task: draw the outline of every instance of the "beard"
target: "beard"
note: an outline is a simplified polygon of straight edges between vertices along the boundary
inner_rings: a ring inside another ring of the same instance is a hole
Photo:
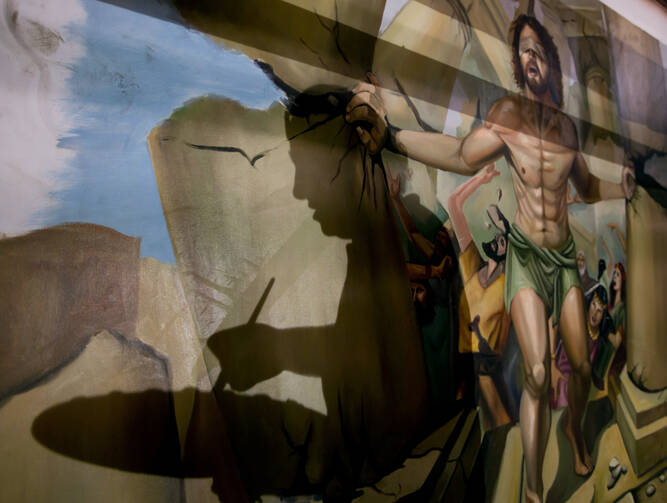
[[[495,239],[482,243],[482,248],[485,254],[491,259],[497,262],[501,262],[504,258],[504,254],[500,256],[497,251],[497,243]]]
[[[548,89],[548,81],[546,80],[540,75],[539,77],[525,76],[525,80],[527,85],[530,89],[535,95],[541,95],[545,93]]]
[[[584,265],[583,267],[579,267],[578,270],[580,277],[583,277],[585,275],[586,271],[586,267]]]
[[[549,86],[549,81],[542,72],[536,62],[530,62],[523,66],[522,67],[524,81],[529,89],[536,95],[540,95],[546,92]]]

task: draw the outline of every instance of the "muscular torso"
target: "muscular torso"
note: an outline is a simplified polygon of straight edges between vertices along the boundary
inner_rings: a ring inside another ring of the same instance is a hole
[[[513,184],[517,202],[517,210],[514,220],[515,224],[538,246],[547,248],[558,249],[565,243],[569,235],[567,204],[568,181],[578,150],[576,132],[572,123],[562,112],[550,108],[540,107],[532,103],[522,102],[515,98],[504,98],[511,101],[499,112],[513,115],[512,119],[487,124],[502,140],[507,147],[506,156],[512,169]]]

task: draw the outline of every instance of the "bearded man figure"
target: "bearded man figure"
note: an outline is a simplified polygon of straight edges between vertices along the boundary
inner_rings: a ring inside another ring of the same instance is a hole
[[[560,109],[563,103],[562,76],[557,48],[548,32],[533,16],[520,15],[512,24],[509,32],[515,79],[522,92],[520,96],[506,96],[493,103],[484,123],[462,138],[436,133],[399,130],[388,123],[378,81],[358,84],[347,107],[346,120],[355,126],[361,140],[371,154],[387,148],[439,169],[470,176],[500,157],[506,157],[511,170],[517,209],[510,231],[506,261],[505,304],[515,328],[523,357],[526,379],[520,406],[520,423],[526,467],[526,501],[542,502],[543,485],[542,468],[550,424],[549,390],[550,384],[550,340],[558,328],[572,368],[568,386],[568,408],[562,424],[573,451],[575,472],[583,477],[591,473],[593,464],[584,440],[581,424],[591,379],[582,291],[577,269],[574,243],[569,229],[567,205],[568,179],[572,182],[584,202],[590,203],[605,199],[631,198],[635,187],[633,171],[625,167],[620,184],[604,181],[590,174],[579,148],[578,136],[574,123]]]
[[[596,286],[598,282],[588,274],[588,271],[586,266],[585,253],[581,250],[577,252],[576,260],[581,284],[584,294],[586,294]]]

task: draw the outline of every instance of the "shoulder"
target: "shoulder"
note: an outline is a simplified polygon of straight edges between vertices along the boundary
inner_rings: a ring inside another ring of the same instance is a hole
[[[458,258],[461,275],[464,283],[467,283],[479,269],[481,265],[481,257],[475,243],[471,239],[471,241],[464,251],[460,253]]]
[[[573,150],[578,150],[579,148],[577,129],[575,124],[571,117],[560,110],[556,112],[559,125],[560,135],[562,140],[562,144]]]
[[[521,121],[521,106],[520,101],[517,97],[508,95],[494,102],[487,115],[485,122],[486,127],[490,128],[494,128],[498,127],[516,130],[519,129]]]

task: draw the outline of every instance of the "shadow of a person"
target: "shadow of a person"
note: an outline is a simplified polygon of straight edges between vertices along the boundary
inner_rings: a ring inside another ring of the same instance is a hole
[[[328,501],[350,501],[358,487],[374,483],[399,464],[423,431],[427,405],[427,387],[421,343],[410,298],[406,273],[381,169],[362,165],[359,156],[349,155],[339,162],[348,148],[349,136],[341,133],[342,119],[338,118],[300,135],[296,133],[309,129],[309,121],[285,113],[285,128],[295,169],[293,196],[307,200],[324,234],[350,240],[347,246],[347,273],[334,325],[280,329],[254,322],[221,331],[210,337],[207,344],[220,363],[221,372],[212,394],[189,389],[169,393],[156,390],[75,399],[47,410],[33,422],[33,435],[41,443],[58,452],[93,463],[136,472],[188,477],[214,476],[214,488],[222,500],[240,501],[239,476],[251,500],[265,494],[293,494],[305,490],[322,491]],[[326,414],[290,400],[282,401],[264,395],[244,396],[232,390],[245,390],[284,371],[321,378]],[[164,418],[176,393],[194,394],[197,398],[181,460],[178,455],[179,438],[173,420]]]
[[[339,162],[348,147],[348,137],[341,133],[342,119],[336,119],[299,136],[309,125],[308,121],[285,113],[286,136],[290,139],[290,155],[295,167],[293,194],[296,198],[306,200],[324,234],[350,240],[347,246],[347,270],[335,324],[322,327],[306,327],[281,330],[265,325],[253,323],[218,332],[209,339],[208,345],[220,362],[221,372],[215,391],[226,418],[244,418],[244,426],[238,430],[230,419],[231,437],[242,474],[255,473],[258,480],[267,476],[255,467],[251,446],[275,437],[276,430],[303,443],[300,456],[307,480],[324,486],[326,495],[339,494],[344,501],[352,497],[355,488],[375,482],[391,468],[398,464],[423,425],[427,404],[426,380],[421,345],[407,286],[408,282],[381,170],[367,165],[365,174],[359,157],[351,153]],[[233,389],[246,389],[286,370],[303,375],[320,377],[327,413],[323,416],[307,411],[307,417],[285,417],[285,410],[269,416],[267,409],[252,415],[240,410],[248,403],[223,390],[228,383]],[[263,451],[263,456],[284,464],[284,453]]]

